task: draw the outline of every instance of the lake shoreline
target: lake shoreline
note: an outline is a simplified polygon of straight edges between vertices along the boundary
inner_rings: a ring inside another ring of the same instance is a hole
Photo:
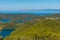
[[[16,29],[3,29],[0,33],[0,34],[4,39],[5,37],[10,35],[10,33],[11,33]]]

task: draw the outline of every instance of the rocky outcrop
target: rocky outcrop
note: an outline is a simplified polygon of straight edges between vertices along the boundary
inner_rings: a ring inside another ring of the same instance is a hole
[[[0,35],[0,40],[4,40],[3,39]]]

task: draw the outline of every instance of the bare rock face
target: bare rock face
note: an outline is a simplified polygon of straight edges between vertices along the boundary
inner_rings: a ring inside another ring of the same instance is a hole
[[[0,27],[0,31],[4,28]]]

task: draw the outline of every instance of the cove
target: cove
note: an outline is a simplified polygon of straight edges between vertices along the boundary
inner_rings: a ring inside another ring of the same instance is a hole
[[[15,30],[16,29],[4,29],[0,32],[0,37],[1,35],[4,39],[6,36],[9,36],[11,32]]]

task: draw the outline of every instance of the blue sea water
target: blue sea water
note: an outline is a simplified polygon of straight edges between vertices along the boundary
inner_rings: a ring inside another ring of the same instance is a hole
[[[23,20],[27,21],[32,20],[32,18],[30,17],[28,17]]]
[[[23,23],[23,20],[18,20],[15,22],[22,23]]]
[[[60,13],[60,9],[41,9],[39,10],[0,10],[0,13],[9,14],[9,13],[12,14],[12,13],[14,14],[21,13],[25,13],[23,14],[28,13],[38,13],[36,14],[41,13]]]
[[[15,30],[16,29],[4,29],[0,32],[0,36],[2,36],[4,38],[9,35],[10,35],[11,32]]]
[[[1,21],[5,23],[10,22],[12,21],[9,19],[2,19]]]

